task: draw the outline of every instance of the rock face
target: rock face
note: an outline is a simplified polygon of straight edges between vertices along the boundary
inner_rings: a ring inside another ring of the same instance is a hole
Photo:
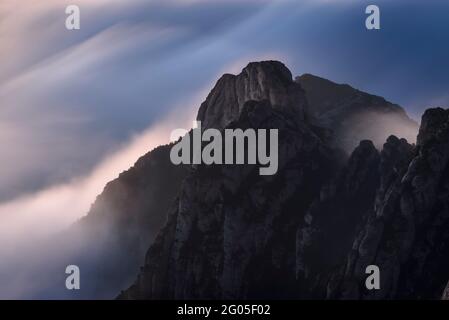
[[[185,165],[175,166],[170,160],[171,145],[165,145],[154,149],[143,156],[128,170],[120,174],[118,178],[108,183],[91,207],[87,215],[62,232],[50,236],[28,246],[18,247],[25,258],[16,271],[21,276],[3,285],[20,298],[31,299],[111,299],[125,287],[131,285],[144,260],[145,253],[160,229],[166,222],[167,212],[180,189],[181,184],[191,169]],[[67,290],[64,284],[66,276],[64,272],[67,266],[74,264],[81,269],[82,290]],[[22,291],[14,290],[20,286]],[[46,250],[35,250],[38,247]]]
[[[448,117],[449,111],[441,109],[429,109],[424,114],[416,148],[410,152],[404,141],[388,146],[390,157],[394,148],[398,149],[396,161],[386,161],[384,183],[380,190],[376,205],[355,241],[345,269],[333,294],[345,298],[381,299],[386,298],[412,298],[435,299],[440,298],[449,277],[448,255],[449,251],[447,230],[449,221],[448,190],[449,178],[448,174],[449,144]],[[363,268],[367,264],[377,264],[383,271],[381,290],[366,292],[360,286]],[[401,152],[402,147],[405,152]]]
[[[168,211],[168,220],[146,254],[144,265],[133,285],[119,295],[120,299],[244,299],[253,298],[350,299],[441,298],[449,277],[449,115],[449,110],[431,109],[424,114],[416,146],[403,139],[390,134],[379,153],[372,141],[362,139],[347,160],[339,149],[339,139],[328,139],[337,134],[336,121],[365,105],[354,102],[371,100],[370,109],[383,106],[391,112],[407,117],[402,110],[380,98],[357,92],[348,86],[331,89],[335,84],[324,84],[322,97],[317,92],[320,81],[304,76],[295,82],[287,68],[278,62],[251,63],[237,76],[225,75],[219,81],[199,110],[198,118],[206,128],[274,128],[279,130],[279,167],[276,175],[260,177],[257,165],[224,166],[216,165],[199,165],[185,176],[176,198]],[[365,286],[367,265],[377,265],[380,269],[380,290],[367,290]],[[329,119],[327,128],[320,127],[324,119]]]
[[[199,110],[197,119],[202,122],[204,128],[212,128],[222,129],[233,121],[238,119],[245,103],[252,100],[257,101],[268,100],[274,110],[281,108],[283,112],[288,113],[293,117],[299,120],[305,120],[307,106],[304,93],[300,86],[292,80],[292,74],[283,64],[277,61],[265,61],[258,63],[250,63],[238,76],[227,74],[221,77]]]
[[[236,114],[226,128],[259,128],[279,130],[279,165],[277,174],[273,176],[259,176],[257,166],[200,166],[185,179],[180,194],[169,213],[168,221],[147,254],[146,263],[136,283],[121,297],[134,298],[209,298],[290,297],[296,290],[295,274],[291,272],[295,267],[295,245],[296,229],[303,217],[303,213],[318,192],[322,183],[327,180],[334,169],[334,152],[323,144],[320,139],[303,121],[304,117],[293,117],[292,112],[303,114],[307,107],[302,90],[293,82],[287,69],[278,63],[249,64],[249,66],[235,79],[254,79],[241,88],[258,88],[259,76],[274,72],[275,90],[267,86],[263,91],[274,94],[261,95],[261,101],[247,100],[239,110],[235,105]],[[219,116],[207,121],[201,109],[198,118],[205,121],[206,125],[220,128],[223,117]],[[218,90],[226,90],[220,80],[212,94],[219,96],[225,96]],[[275,92],[289,93],[292,97],[277,98]],[[209,104],[208,108],[220,111],[213,114],[224,113],[224,105],[217,109]],[[258,96],[251,89],[240,96]],[[297,101],[296,105],[289,103]]]
[[[357,90],[346,84],[337,84],[328,80],[309,74],[305,74],[296,78],[296,82],[300,84],[305,91],[311,115],[319,125],[328,128],[332,131],[331,139],[333,143],[343,148],[350,153],[358,144],[360,140],[367,139],[372,140],[375,146],[380,149],[389,135],[401,136],[411,142],[415,142],[418,124],[407,116],[403,108],[387,101],[383,98]]]

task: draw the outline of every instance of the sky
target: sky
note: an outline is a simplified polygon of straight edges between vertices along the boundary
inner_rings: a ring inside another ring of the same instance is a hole
[[[283,61],[295,75],[310,73],[378,95],[403,106],[416,121],[427,107],[449,106],[449,1],[440,0],[427,1],[411,0],[380,1],[346,0],[226,0],[0,0],[0,199],[0,238],[20,237],[27,230],[39,231],[35,223],[39,221],[63,227],[85,214],[104,184],[132,165],[139,157],[159,144],[168,142],[170,129],[190,125],[201,102],[222,73],[237,73],[250,61],[273,59]],[[69,31],[65,27],[65,7],[74,3],[81,9],[81,29]],[[365,8],[370,3],[380,7],[381,29],[368,31],[365,27]]]

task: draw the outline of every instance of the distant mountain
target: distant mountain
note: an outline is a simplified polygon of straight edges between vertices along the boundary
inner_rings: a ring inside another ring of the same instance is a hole
[[[403,108],[396,104],[391,103],[380,97],[357,90],[346,84],[337,84],[328,80],[309,74],[305,74],[295,79],[305,91],[310,112],[320,126],[330,129],[332,133],[330,137],[336,145],[342,147],[349,153],[357,146],[360,140],[365,139],[372,140],[376,147],[380,149],[389,135],[396,135],[404,138],[413,143],[416,141],[416,133],[418,129],[418,124],[407,116]]]
[[[166,214],[179,191],[183,180],[187,175],[190,169],[183,165],[176,166],[172,164],[169,157],[171,145],[165,145],[152,150],[138,160],[132,168],[120,174],[118,178],[108,183],[101,194],[97,198],[87,215],[76,223],[62,236],[61,243],[66,243],[69,238],[74,243],[79,243],[76,251],[69,250],[64,259],[64,265],[75,263],[79,266],[83,273],[83,289],[76,293],[70,293],[69,297],[88,298],[112,298],[116,292],[130,283],[144,261],[145,253],[160,229],[166,221]],[[69,294],[65,291],[59,294]]]
[[[146,254],[145,263],[132,286],[120,294],[120,299],[271,298],[393,299],[397,298],[440,299],[449,278],[449,199],[449,178],[449,110],[431,109],[424,114],[416,146],[401,137],[389,136],[379,153],[372,141],[366,140],[365,131],[353,131],[354,139],[361,140],[347,160],[340,149],[348,147],[341,121],[366,110],[387,116],[398,117],[413,128],[413,123],[401,108],[377,97],[306,74],[294,81],[288,69],[279,62],[250,63],[238,76],[226,75],[220,79],[199,110],[198,118],[209,128],[279,128],[279,170],[275,176],[259,176],[256,165],[234,166],[197,166],[187,173],[167,214],[167,221]],[[371,264],[379,265],[381,272],[381,290],[368,291],[365,287],[365,267]],[[386,134],[395,130],[394,121],[391,127],[382,127]]]

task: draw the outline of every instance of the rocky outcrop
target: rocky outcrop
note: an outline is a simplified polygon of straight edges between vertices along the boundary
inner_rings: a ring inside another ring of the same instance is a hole
[[[204,128],[214,128],[221,129],[233,121],[237,120],[245,103],[252,100],[257,101],[268,100],[273,108],[277,109],[281,108],[283,112],[298,120],[305,120],[307,109],[304,93],[300,85],[292,81],[292,74],[281,62],[275,61],[265,61],[257,63],[250,63],[238,76],[226,74],[219,79],[217,83],[199,109],[197,120],[202,122]]]
[[[350,157],[346,165],[339,173],[336,178],[324,184],[321,189],[320,193],[308,210],[302,226],[298,229],[296,243],[296,275],[299,285],[298,292],[300,298],[322,298],[326,296],[326,289],[329,278],[333,271],[341,265],[351,248],[353,240],[357,233],[357,228],[372,208],[379,182],[379,166],[381,159],[379,153],[371,141],[362,141]]]
[[[414,151],[403,141],[393,140],[387,141],[385,157],[382,180],[382,185],[379,190],[375,207],[356,239],[344,269],[334,284],[329,296],[340,298],[371,299],[440,299],[449,276],[449,248],[448,235],[449,220],[448,191],[449,181],[448,170],[449,150],[448,111],[441,109],[429,109],[423,116],[417,146]],[[382,273],[380,290],[368,291],[363,286],[366,265],[378,265]]]
[[[272,105],[273,101],[264,99],[259,101],[248,100],[242,107],[237,118],[224,128],[274,128],[279,130],[279,169],[275,176],[259,176],[257,166],[200,166],[185,179],[180,193],[169,214],[168,222],[148,252],[145,265],[133,286],[121,294],[121,298],[185,299],[208,298],[235,298],[292,297],[296,294],[295,265],[295,247],[296,229],[304,218],[304,214],[316,195],[324,181],[328,180],[336,165],[333,151],[325,146],[316,134],[304,123],[289,115],[294,106],[282,105]],[[294,107],[301,111],[307,106],[299,104]],[[285,81],[284,86],[288,88],[293,84]],[[305,101],[298,95],[298,101]],[[254,69],[264,68],[263,64]],[[284,99],[286,104],[291,99]]]
[[[172,164],[169,157],[171,145],[159,147],[140,158],[134,166],[109,183],[98,197],[87,215],[67,231],[61,239],[55,240],[63,246],[68,246],[66,257],[60,259],[72,264],[74,260],[83,271],[84,286],[79,298],[98,298],[111,297],[111,292],[116,292],[121,288],[128,286],[144,261],[145,254],[158,232],[166,224],[168,210],[181,189],[182,182],[188,174],[194,168],[186,165],[177,166]],[[305,116],[306,105],[303,91],[299,85],[293,81],[291,73],[281,62],[252,63],[238,76],[224,75],[202,105],[198,114],[198,120],[203,121],[203,129],[212,126],[220,128],[240,117],[245,103],[253,99],[261,101],[266,100],[275,108],[280,108],[299,124],[299,115]],[[71,242],[79,244],[73,251]],[[60,265],[58,270],[65,266]]]

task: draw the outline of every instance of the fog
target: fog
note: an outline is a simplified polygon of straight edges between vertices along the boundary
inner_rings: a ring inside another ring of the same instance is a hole
[[[382,1],[378,3],[388,15],[382,17],[383,28],[378,32],[367,33],[364,24],[364,7],[369,1],[293,0],[267,1],[244,0],[238,1],[179,0],[120,0],[76,1],[81,10],[81,29],[72,33],[65,29],[65,7],[73,3],[69,0],[31,0],[27,1],[3,0],[0,4],[0,60],[7,62],[0,65],[0,180],[0,202],[85,175],[93,169],[101,159],[166,113],[174,105],[214,80],[217,72],[236,60],[253,57],[267,52],[287,63],[295,75],[306,73],[318,74],[338,83],[348,83],[361,90],[382,96],[407,108],[409,114],[418,119],[426,105],[448,105],[447,87],[449,83],[447,68],[449,47],[446,40],[449,30],[445,13],[449,4],[443,1],[432,1],[432,6],[419,1]],[[404,34],[418,35],[417,40]],[[427,24],[430,16],[433,23]]]
[[[342,128],[342,145],[346,152],[349,154],[357,147],[361,139],[371,140],[378,150],[382,150],[383,145],[391,134],[400,138],[404,138],[411,144],[417,143],[416,142],[419,126],[417,122],[401,114],[395,113],[380,113],[373,111],[367,111],[358,113],[349,118],[344,119],[344,124]]]
[[[91,259],[98,262],[98,254],[107,257],[114,254],[109,251],[98,252],[106,248],[101,241],[107,241],[108,234],[97,234],[95,239],[87,239],[82,229],[72,230],[65,235],[71,225],[78,219],[87,213],[91,205],[107,183],[117,177],[119,173],[130,168],[139,157],[156,147],[169,142],[171,131],[175,128],[189,128],[195,115],[193,107],[186,107],[162,120],[139,135],[133,138],[119,150],[108,156],[87,176],[77,178],[70,182],[52,187],[14,200],[0,205],[0,298],[83,298],[95,293],[85,291],[81,294],[70,295],[64,286],[65,266],[75,261],[69,259],[77,258],[75,262],[79,264],[87,263]],[[100,226],[107,233],[108,225]],[[105,297],[114,297],[111,292]],[[89,281],[87,276],[83,281]]]

